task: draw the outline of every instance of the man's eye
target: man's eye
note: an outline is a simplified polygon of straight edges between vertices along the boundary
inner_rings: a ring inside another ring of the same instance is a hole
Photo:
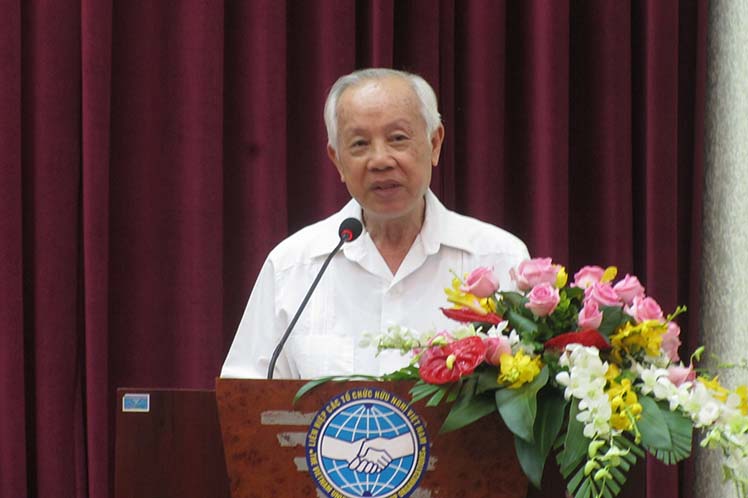
[[[395,134],[397,135],[393,135],[391,139],[396,142],[400,142],[403,141],[408,140],[408,136],[403,134]]]
[[[366,145],[366,141],[364,140],[355,140],[351,145],[351,147],[355,148],[362,147]]]

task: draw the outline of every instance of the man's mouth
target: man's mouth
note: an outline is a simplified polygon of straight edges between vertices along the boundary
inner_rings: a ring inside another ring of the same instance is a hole
[[[372,185],[372,189],[376,191],[382,191],[391,190],[399,187],[400,185],[399,183],[395,182],[377,182]]]

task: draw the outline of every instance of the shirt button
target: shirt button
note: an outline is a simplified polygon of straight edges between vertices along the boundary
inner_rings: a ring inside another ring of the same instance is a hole
[[[401,286],[396,286],[398,287],[391,288],[389,292],[392,296],[397,297],[401,296],[402,294],[402,290]]]

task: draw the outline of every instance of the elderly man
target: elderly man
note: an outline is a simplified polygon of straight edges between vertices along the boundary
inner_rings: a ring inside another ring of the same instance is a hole
[[[433,90],[420,76],[388,69],[364,69],[342,77],[333,86],[326,101],[324,114],[328,135],[327,151],[352,197],[341,211],[292,235],[271,251],[259,275],[223,369],[221,377],[264,378],[273,351],[323,263],[338,241],[338,225],[347,217],[359,218],[365,227],[365,234],[347,245],[336,255],[295,327],[275,367],[275,377],[308,379],[326,375],[365,374],[380,375],[402,367],[410,360],[390,351],[377,356],[375,348],[359,346],[364,333],[385,331],[389,325],[401,325],[420,331],[455,327],[438,310],[446,304],[443,288],[448,285],[454,272],[461,276],[478,266],[492,267],[503,288],[510,287],[509,270],[529,255],[521,240],[499,228],[447,210],[429,189],[432,168],[438,164],[444,133]]]

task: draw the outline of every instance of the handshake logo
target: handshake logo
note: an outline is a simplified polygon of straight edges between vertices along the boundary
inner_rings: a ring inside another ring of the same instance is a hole
[[[324,458],[336,460],[346,460],[349,469],[369,474],[380,472],[389,466],[392,461],[408,456],[412,456],[415,451],[413,438],[411,434],[405,434],[387,440],[384,436],[371,439],[361,439],[350,443],[324,434],[321,446],[320,455]]]
[[[389,497],[393,496],[406,497],[414,492],[424,472],[428,458],[428,438],[422,421],[416,412],[404,402],[389,392],[371,388],[363,388],[348,391],[332,399],[317,413],[310,426],[305,445],[308,468],[318,487],[330,498]]]

